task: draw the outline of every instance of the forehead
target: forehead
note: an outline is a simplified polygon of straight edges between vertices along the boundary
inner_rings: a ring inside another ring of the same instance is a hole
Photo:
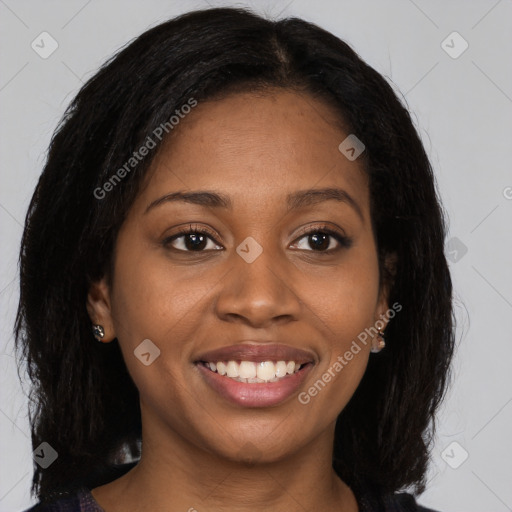
[[[148,174],[141,201],[154,200],[156,196],[175,191],[204,189],[221,190],[232,199],[232,208],[254,207],[256,202],[261,206],[271,207],[294,191],[313,188],[340,187],[357,200],[363,211],[368,209],[368,188],[367,177],[360,161],[350,161],[339,151],[338,146],[350,134],[342,128],[342,121],[337,113],[325,103],[305,94],[283,90],[264,93],[238,93],[219,100],[200,103],[188,114],[182,118],[159,151]]]

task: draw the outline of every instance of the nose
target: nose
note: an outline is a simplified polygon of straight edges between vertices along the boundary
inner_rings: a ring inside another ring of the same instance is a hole
[[[294,321],[298,319],[301,311],[301,302],[296,292],[292,277],[292,264],[284,262],[269,251],[263,250],[260,256],[249,264],[234,251],[232,257],[232,269],[226,276],[215,305],[217,315],[224,321],[244,323],[256,328],[268,327],[274,323],[285,323]]]

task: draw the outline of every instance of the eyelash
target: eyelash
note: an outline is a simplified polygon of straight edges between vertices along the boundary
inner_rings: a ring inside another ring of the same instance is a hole
[[[323,255],[330,255],[343,249],[347,249],[351,247],[353,242],[352,238],[346,236],[325,225],[318,225],[316,226],[304,228],[296,239],[297,241],[311,234],[316,234],[321,233],[332,237],[338,242],[339,246],[333,249],[329,249],[324,251],[317,251],[311,250],[306,252],[312,252]],[[214,234],[206,228],[202,227],[197,227],[190,224],[189,227],[181,228],[178,232],[163,240],[162,245],[167,248],[171,242],[177,239],[190,234],[198,234],[207,236],[217,245],[221,245],[216,239]],[[191,251],[172,248],[179,252],[187,252],[191,253],[196,252],[198,253],[206,251]]]
[[[318,254],[330,255],[335,253],[343,249],[347,249],[351,247],[353,242],[352,238],[348,237],[333,229],[325,225],[319,224],[321,225],[311,226],[303,229],[299,234],[296,240],[300,240],[306,236],[319,233],[331,236],[333,238],[338,242],[339,246],[335,248],[324,251],[314,251],[312,250],[307,252],[314,252]]]

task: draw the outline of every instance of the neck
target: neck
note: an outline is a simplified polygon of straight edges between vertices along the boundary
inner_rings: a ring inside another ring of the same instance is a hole
[[[143,444],[140,462],[127,474],[111,483],[93,490],[92,495],[107,512],[138,510],[185,511],[232,511],[247,512],[257,510],[287,511],[292,510],[357,511],[357,504],[351,490],[334,472],[331,466],[334,426],[296,452],[277,461],[252,463],[229,460],[195,445],[174,432],[165,434],[143,428]],[[250,450],[252,445],[248,445],[239,451]]]

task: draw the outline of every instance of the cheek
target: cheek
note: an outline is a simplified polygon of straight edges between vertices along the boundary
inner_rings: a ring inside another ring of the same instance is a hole
[[[359,384],[366,369],[371,347],[371,337],[364,332],[374,324],[379,292],[378,280],[379,275],[377,258],[370,251],[366,255],[354,253],[345,263],[336,278],[324,282],[323,293],[314,294],[310,305],[324,325],[323,332],[329,342],[321,356],[321,362],[316,370],[312,385],[299,398],[299,402],[317,412],[325,423],[333,421],[349,401]]]
[[[187,269],[171,265],[154,247],[143,248],[140,244],[130,246],[123,240],[118,241],[118,253],[123,256],[117,259],[115,269],[115,280],[113,292],[112,311],[120,336],[132,343],[147,338],[153,339],[156,343],[168,345],[171,335],[176,341],[180,340],[177,334],[188,321],[187,315],[199,305],[201,297],[204,297],[206,286],[201,278],[187,279]]]
[[[128,370],[142,395],[153,392],[160,387],[166,387],[166,397],[173,396],[175,400],[190,368],[191,352],[194,346],[193,341],[197,336],[206,315],[206,310],[214,292],[219,285],[219,276],[210,271],[200,272],[198,266],[172,265],[163,253],[152,247],[146,247],[139,241],[135,244],[130,243],[131,237],[119,236],[116,254],[120,255],[115,262],[115,277],[112,298],[112,311],[114,326]],[[143,340],[151,340],[158,350],[154,349],[159,355],[150,366],[144,366],[136,356]]]
[[[341,353],[367,328],[373,325],[378,304],[379,294],[379,273],[377,257],[373,251],[358,250],[353,252],[339,267],[335,274],[328,276],[323,281],[323,285],[314,296],[315,303],[313,307],[326,327],[326,334],[330,337],[333,356]]]

